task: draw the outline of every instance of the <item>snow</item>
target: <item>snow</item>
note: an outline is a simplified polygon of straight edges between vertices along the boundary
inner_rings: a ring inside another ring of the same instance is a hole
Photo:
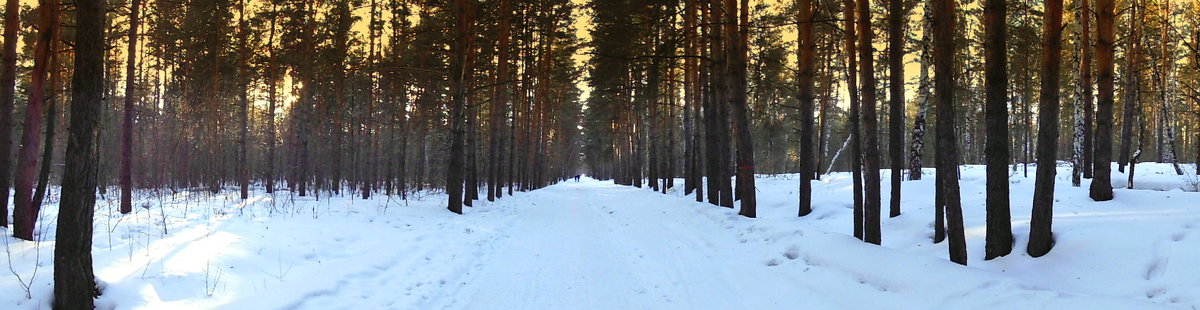
[[[407,201],[382,196],[367,200],[344,196],[314,198],[256,192],[244,203],[230,189],[221,194],[141,192],[133,214],[121,216],[114,196],[98,202],[94,242],[96,272],[105,293],[98,300],[99,309],[439,309],[995,309],[1109,309],[1200,308],[1200,275],[1192,268],[1200,263],[1200,193],[1182,191],[1196,176],[1176,176],[1169,165],[1140,164],[1134,190],[1124,189],[1125,176],[1114,172],[1116,200],[1096,203],[1087,198],[1088,181],[1078,188],[1071,188],[1069,167],[1059,167],[1054,220],[1056,247],[1046,256],[1034,259],[1025,254],[1033,180],[1018,174],[1011,176],[1014,253],[984,262],[984,168],[964,165],[961,183],[970,265],[964,267],[947,261],[947,244],[932,244],[933,179],[903,182],[903,215],[883,220],[883,246],[868,245],[851,237],[850,175],[838,172],[814,182],[814,213],[797,218],[796,175],[759,176],[759,219],[742,218],[733,210],[698,202],[674,189],[666,195],[584,178],[474,206],[461,216],[444,211],[444,196],[428,192]],[[38,235],[45,241],[28,243],[6,235],[8,274],[0,273],[1,309],[50,309],[55,205],[44,207]],[[29,299],[21,286],[33,279]],[[889,200],[884,177],[884,204]]]

